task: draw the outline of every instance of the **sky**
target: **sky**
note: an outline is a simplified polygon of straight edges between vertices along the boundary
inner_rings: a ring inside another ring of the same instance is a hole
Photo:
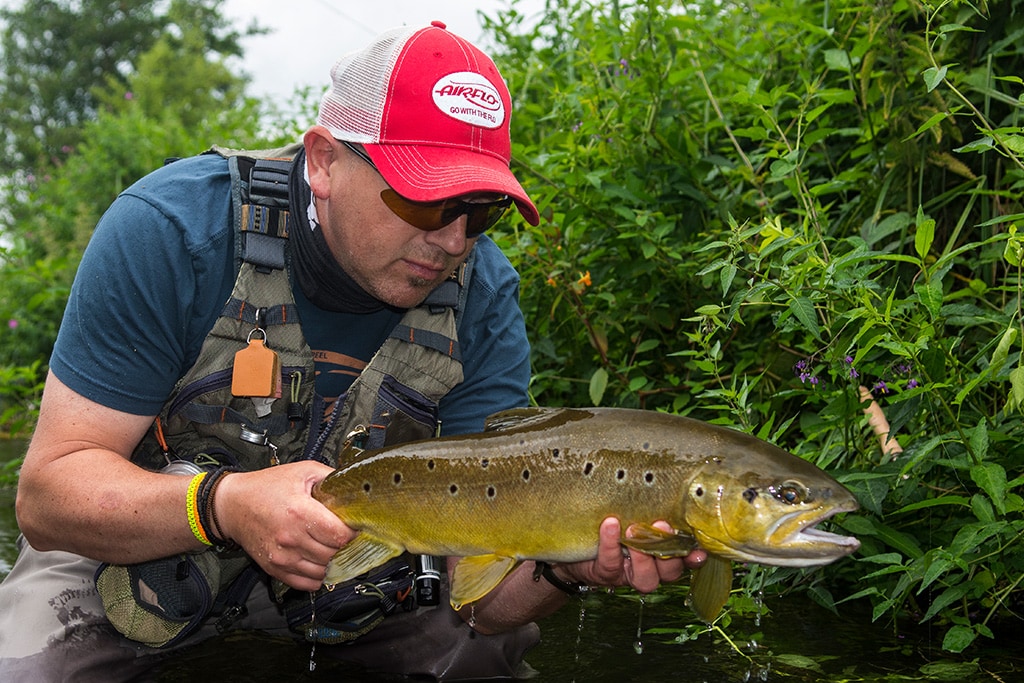
[[[434,20],[441,20],[453,32],[486,49],[486,45],[481,45],[483,33],[477,12],[492,16],[511,5],[509,0],[367,0],[360,2],[340,0],[226,0],[222,8],[225,16],[240,28],[246,27],[254,19],[274,32],[244,40],[245,60],[244,69],[251,77],[249,93],[256,96],[286,97],[303,85],[326,89],[331,68],[338,58],[350,51],[362,48],[381,32],[399,25],[427,25]],[[517,10],[528,17],[536,17],[544,8],[545,0],[517,0]]]

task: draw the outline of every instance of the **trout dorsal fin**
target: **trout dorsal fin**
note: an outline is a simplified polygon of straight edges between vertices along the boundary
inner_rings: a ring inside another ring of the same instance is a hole
[[[515,558],[493,554],[464,557],[454,567],[451,578],[450,597],[451,606],[457,611],[464,605],[480,599],[500,583],[504,578],[519,563]]]
[[[524,429],[539,429],[546,426],[557,427],[568,423],[595,417],[595,413],[591,410],[575,408],[530,407],[506,410],[494,414],[488,417],[485,422],[485,431],[506,431]]]
[[[505,410],[488,416],[485,422],[485,431],[504,431],[545,421],[563,409],[560,408],[531,407]]]
[[[732,568],[729,560],[715,556],[709,554],[701,567],[693,571],[689,591],[688,601],[692,609],[701,620],[707,623],[713,623],[726,603],[730,594],[732,581]]]

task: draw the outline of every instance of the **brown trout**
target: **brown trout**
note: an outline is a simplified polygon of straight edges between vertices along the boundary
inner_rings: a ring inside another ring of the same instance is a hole
[[[633,525],[634,537],[620,539],[623,547],[661,557],[686,556],[697,544],[708,552],[708,562],[692,576],[690,604],[701,619],[713,621],[727,600],[732,581],[731,560],[782,566],[809,566],[829,563],[858,549],[859,540],[819,530],[816,525],[834,514],[858,509],[857,501],[841,484],[811,463],[750,435],[684,417],[642,410],[538,408],[506,411],[491,416],[483,433],[433,439],[363,452],[356,463],[336,470],[315,487],[312,494],[360,534],[336,554],[329,566],[325,585],[331,586],[357,576],[406,550],[419,554],[462,557],[450,578],[450,600],[455,609],[482,598],[524,559],[566,563],[596,558],[599,526],[606,517],[618,517],[624,530]],[[664,532],[651,524],[661,519],[676,531]]]

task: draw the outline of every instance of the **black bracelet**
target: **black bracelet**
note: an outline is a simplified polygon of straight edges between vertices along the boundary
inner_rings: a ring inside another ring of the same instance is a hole
[[[590,587],[584,583],[573,583],[562,580],[555,574],[552,567],[549,563],[541,561],[535,561],[535,568],[533,574],[533,580],[538,583],[541,577],[546,580],[553,586],[566,594],[576,596],[581,595],[589,591]]]
[[[217,550],[234,550],[240,546],[228,539],[224,539],[215,513],[214,502],[214,494],[218,485],[228,473],[240,471],[234,467],[220,467],[210,472],[204,479],[200,486],[197,497],[199,512],[199,522],[206,534]]]

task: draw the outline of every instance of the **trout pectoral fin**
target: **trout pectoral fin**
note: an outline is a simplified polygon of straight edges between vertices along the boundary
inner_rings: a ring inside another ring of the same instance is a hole
[[[403,552],[404,548],[382,540],[362,532],[351,541],[340,549],[334,556],[328,565],[324,585],[330,588],[339,583],[356,577],[379,565]]]
[[[732,580],[731,561],[708,554],[705,562],[700,568],[693,571],[690,585],[688,601],[692,609],[701,620],[708,623],[712,623],[721,611],[728,599],[731,590]]]
[[[478,600],[492,590],[519,563],[515,558],[492,554],[464,557],[455,566],[451,577],[450,600],[453,609],[458,610],[464,605]]]
[[[660,557],[685,557],[696,547],[697,543],[694,537],[676,532],[665,531],[649,524],[636,523],[629,527],[629,537],[623,536],[620,542],[629,548]]]

